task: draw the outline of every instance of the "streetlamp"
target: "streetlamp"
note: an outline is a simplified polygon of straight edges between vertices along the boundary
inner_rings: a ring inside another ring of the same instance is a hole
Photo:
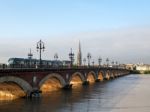
[[[83,59],[84,65],[85,67],[86,59],[86,58]]]
[[[118,62],[116,60],[116,68],[118,68]]]
[[[100,56],[98,60],[99,64],[99,68],[101,66],[102,58]]]
[[[31,51],[31,48],[30,51],[28,54],[29,63],[29,67],[30,69],[32,65],[31,64],[32,57],[33,55]]]
[[[107,68],[109,65],[109,58],[106,58]]]
[[[91,54],[89,52],[87,55],[88,62],[88,66],[90,66],[90,64]]]
[[[74,59],[74,52],[73,54],[72,49],[71,47],[71,52],[69,53],[69,57],[71,61],[71,65],[70,66],[72,67]]]
[[[94,68],[94,59],[92,62]]]
[[[56,52],[54,55],[54,59],[57,61],[58,58],[58,54]]]
[[[54,64],[55,68],[57,66],[58,68],[59,65],[57,60],[58,58],[58,54],[56,52],[54,55],[54,61],[55,59]]]
[[[112,61],[112,68],[114,65],[114,61]]]
[[[42,50],[44,53],[45,48],[44,43],[41,39],[38,43],[37,41],[37,48],[36,46],[37,50],[37,53],[39,51],[40,58],[39,61],[40,61],[39,64],[40,69],[42,66],[42,61],[41,56]]]

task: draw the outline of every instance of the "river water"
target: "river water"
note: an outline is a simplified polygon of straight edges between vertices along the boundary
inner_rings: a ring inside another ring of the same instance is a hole
[[[130,75],[118,78],[117,78],[113,80],[102,82],[91,84],[88,86],[79,86],[71,90],[64,91],[64,90],[55,91],[48,94],[44,95],[40,98],[32,99],[19,99],[11,101],[0,101],[0,112],[150,112],[150,99],[149,101],[150,95],[150,75]]]

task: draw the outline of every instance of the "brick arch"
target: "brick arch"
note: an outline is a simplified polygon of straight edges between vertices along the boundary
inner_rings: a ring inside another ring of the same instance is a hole
[[[105,79],[109,80],[111,76],[111,71],[109,70],[108,69],[105,73]]]
[[[115,76],[114,70],[111,70],[110,73],[110,78],[114,78]]]
[[[11,82],[15,83],[20,87],[21,87],[22,90],[26,93],[31,92],[33,88],[32,87],[28,82],[18,77],[14,76],[3,76],[5,77],[0,77],[0,83],[6,82],[4,83]]]
[[[96,81],[97,77],[97,76],[95,72],[93,71],[91,71],[86,75],[89,76],[87,75],[91,73]]]
[[[69,79],[69,84],[74,76],[79,76],[82,82],[86,81],[85,80],[85,78],[83,74],[79,72],[74,72],[76,73],[73,73],[71,77]]]
[[[97,77],[96,73],[94,71],[90,71],[90,73],[89,71],[86,77],[86,81],[88,78],[89,74],[93,74],[91,75],[93,76],[95,81],[96,81]]]
[[[121,75],[121,71],[119,70],[117,74],[117,76],[120,76]]]
[[[117,77],[118,73],[118,72],[119,71],[115,70],[112,72],[114,73],[114,77]]]
[[[120,72],[120,76],[124,75],[123,74],[123,72]]]
[[[102,70],[98,72],[98,79],[101,81],[103,81],[104,77],[105,79],[105,75],[104,70],[103,72]]]
[[[63,87],[67,84],[66,83],[64,79],[60,74],[56,73],[53,73],[49,74],[42,79],[39,84],[39,88],[41,88],[44,83],[49,79],[51,78],[55,78],[58,79],[62,87]]]

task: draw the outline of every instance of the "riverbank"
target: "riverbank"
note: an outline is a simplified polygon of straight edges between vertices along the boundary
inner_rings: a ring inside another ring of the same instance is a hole
[[[132,74],[150,74],[150,71],[145,70],[147,71],[145,71],[133,70],[129,72]]]

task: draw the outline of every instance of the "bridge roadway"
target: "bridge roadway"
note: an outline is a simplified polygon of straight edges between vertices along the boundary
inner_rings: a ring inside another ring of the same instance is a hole
[[[112,79],[117,77],[122,76],[129,74],[129,71],[125,69],[111,68],[104,68],[93,67],[89,68],[63,68],[45,69],[1,69],[0,72],[0,84],[5,83],[13,83],[17,85],[25,92],[26,96],[27,97],[31,97],[39,95],[42,91],[42,87],[45,83],[47,81],[50,79],[53,79],[58,80],[59,84],[60,82],[61,88],[63,88],[68,89],[72,87],[72,80],[77,81],[73,79],[76,77],[77,77],[80,79],[83,85],[90,83],[90,81],[91,81],[89,77],[93,77],[94,81],[98,82],[100,81]]]

